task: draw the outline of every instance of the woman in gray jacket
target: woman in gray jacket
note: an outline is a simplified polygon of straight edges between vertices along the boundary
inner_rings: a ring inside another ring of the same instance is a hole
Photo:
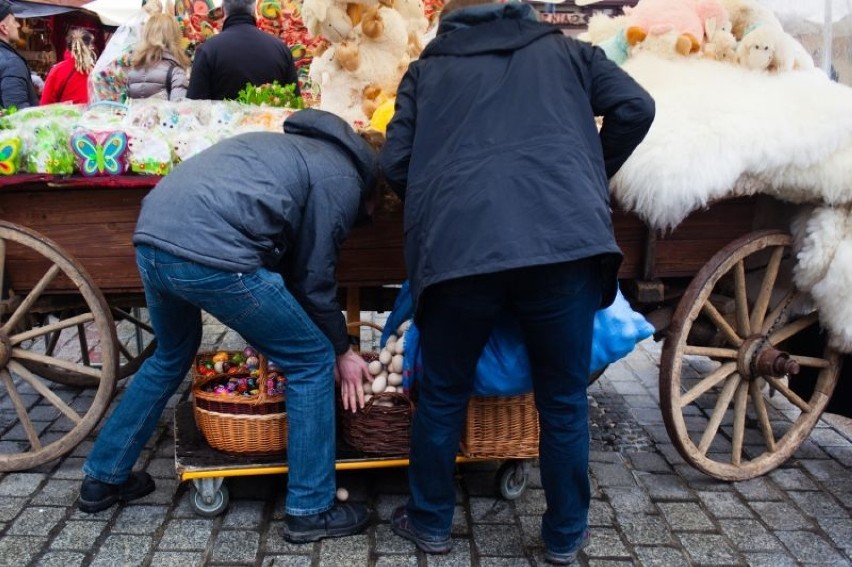
[[[181,45],[181,32],[175,19],[167,14],[154,14],[145,23],[141,40],[134,50],[132,57],[132,66],[127,75],[127,88],[128,98],[135,99],[155,97],[166,100],[177,101],[185,98],[188,85],[187,69],[190,62]]]

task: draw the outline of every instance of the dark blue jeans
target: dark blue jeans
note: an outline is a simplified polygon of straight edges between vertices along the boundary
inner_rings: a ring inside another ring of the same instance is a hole
[[[473,389],[475,367],[499,314],[508,309],[521,323],[531,363],[535,399],[540,421],[540,469],[547,507],[542,523],[542,538],[548,550],[559,553],[573,551],[587,527],[590,492],[588,473],[589,429],[586,393],[594,316],[602,297],[601,265],[597,257],[573,262],[525,268],[447,281],[428,287],[423,296],[419,320],[424,371],[413,421],[409,478],[411,495],[407,507],[415,528],[425,535],[444,537],[450,534],[455,501],[454,462],[466,416],[466,408]]]

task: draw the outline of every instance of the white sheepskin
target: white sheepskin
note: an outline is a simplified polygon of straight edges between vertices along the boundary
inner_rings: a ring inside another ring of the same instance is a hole
[[[637,214],[654,229],[673,229],[691,213],[723,198],[760,193],[770,194],[788,202],[809,204],[793,227],[797,260],[793,279],[798,288],[810,293],[818,309],[822,325],[829,330],[830,344],[842,352],[852,352],[852,89],[830,81],[822,72],[815,70],[774,74],[760,73],[707,59],[664,59],[647,53],[628,59],[623,68],[650,92],[656,102],[657,114],[648,136],[611,181],[611,190],[622,207]]]
[[[628,60],[623,68],[653,95],[658,111],[648,136],[614,178],[610,188],[623,207],[635,212],[654,228],[668,229],[676,226],[692,212],[724,197],[757,192],[769,193],[791,202],[822,202],[835,205],[852,201],[852,89],[832,82],[820,71],[800,71],[776,74],[758,73],[725,63],[702,59],[665,59],[645,53]]]

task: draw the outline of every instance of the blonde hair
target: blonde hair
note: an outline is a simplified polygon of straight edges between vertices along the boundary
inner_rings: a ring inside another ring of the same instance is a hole
[[[147,68],[159,62],[166,53],[170,54],[181,67],[188,68],[190,61],[181,45],[182,35],[176,20],[170,14],[158,13],[150,16],[144,25],[141,39],[134,50],[132,58],[132,65],[136,68]]]
[[[94,37],[91,32],[82,28],[72,28],[68,33],[66,37],[66,47],[71,52],[74,62],[75,71],[85,74],[89,74],[94,66],[97,59],[96,53],[93,47]]]

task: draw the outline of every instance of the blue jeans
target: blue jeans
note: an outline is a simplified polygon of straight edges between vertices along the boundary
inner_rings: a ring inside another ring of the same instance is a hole
[[[286,512],[293,515],[309,515],[326,511],[334,505],[335,487],[334,469],[335,461],[334,354],[332,345],[286,288],[281,276],[261,268],[251,273],[234,273],[204,266],[149,246],[139,245],[136,250],[137,263],[145,290],[146,301],[157,342],[155,353],[145,361],[126,389],[120,402],[104,425],[83,468],[84,473],[102,482],[117,484],[125,481],[156,425],[167,402],[185,378],[200,344],[202,333],[201,311],[206,311],[231,328],[282,368],[288,378],[286,394],[288,419],[288,443],[287,456],[289,468]]]
[[[542,521],[542,539],[550,552],[567,553],[576,548],[587,528],[590,491],[588,472],[589,434],[587,388],[594,314],[600,306],[602,293],[601,266],[596,257],[575,262],[526,268],[447,281],[431,286],[424,292],[419,320],[424,371],[413,419],[409,479],[411,495],[406,508],[417,532],[438,538],[450,536],[455,501],[454,480],[455,462],[477,363],[499,315],[509,309],[521,323],[531,363],[535,401],[540,418],[540,467],[547,508]]]

